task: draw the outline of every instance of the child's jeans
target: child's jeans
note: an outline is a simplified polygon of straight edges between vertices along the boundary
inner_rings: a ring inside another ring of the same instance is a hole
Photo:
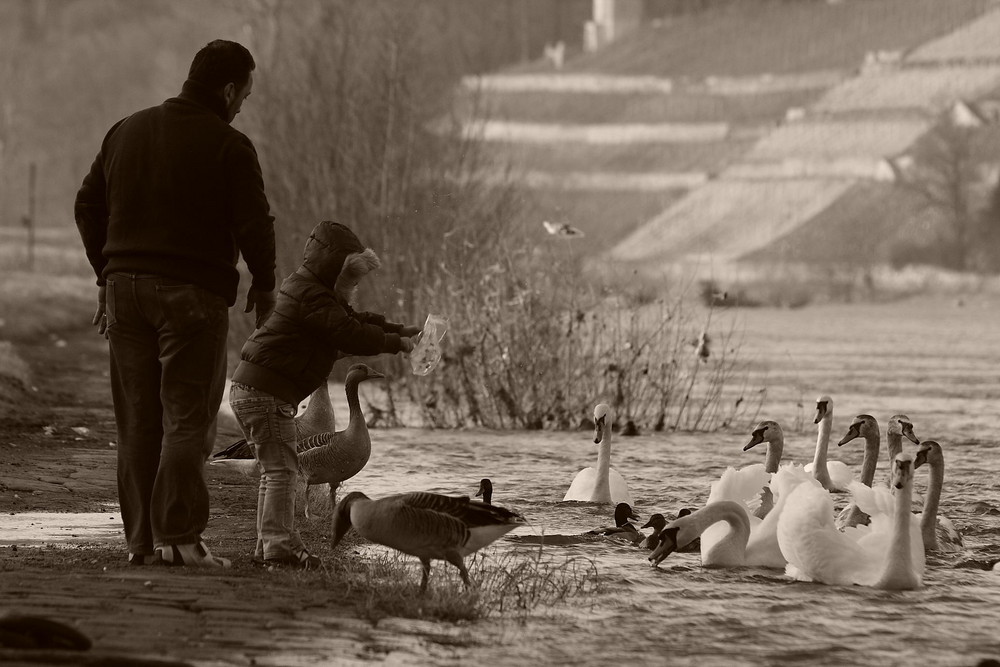
[[[230,405],[247,441],[254,447],[255,455],[262,471],[259,487],[257,513],[257,544],[254,559],[280,559],[303,552],[304,546],[294,524],[296,483],[298,467],[294,418],[297,407],[267,393],[240,383],[232,383],[229,397]]]

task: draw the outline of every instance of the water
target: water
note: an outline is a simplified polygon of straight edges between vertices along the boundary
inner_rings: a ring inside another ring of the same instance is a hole
[[[1000,446],[983,442],[947,444],[946,483],[941,512],[952,519],[964,534],[968,552],[945,558],[930,557],[922,590],[892,593],[860,587],[835,587],[792,581],[779,571],[753,568],[726,570],[701,568],[699,554],[671,554],[656,570],[648,565],[646,551],[608,541],[546,547],[549,556],[587,556],[596,563],[606,591],[592,608],[569,602],[522,627],[489,620],[467,629],[471,645],[459,651],[462,661],[519,664],[540,661],[598,665],[633,659],[671,665],[752,665],[782,663],[825,665],[943,664],[974,665],[981,657],[1000,657],[1000,574],[982,569],[1000,558]],[[396,492],[402,488],[474,494],[483,475],[494,480],[494,503],[518,509],[531,521],[531,527],[518,529],[496,544],[498,552],[531,548],[517,544],[521,536],[576,534],[612,523],[610,506],[560,501],[577,470],[597,460],[591,433],[461,433],[403,430],[374,435],[372,462],[349,486],[374,496]],[[710,484],[726,467],[763,461],[762,453],[740,451],[750,434],[653,434],[614,440],[613,466],[628,480],[643,522],[653,511],[672,515],[682,507],[703,505]],[[806,431],[786,439],[786,460],[811,460],[815,434]],[[831,453],[855,467],[860,465],[861,446]],[[853,414],[835,418],[834,437],[839,438]],[[918,469],[916,491],[926,488],[927,471]]]
[[[722,328],[731,324],[743,335],[742,354],[752,365],[753,377],[769,386],[760,418],[779,419],[786,429],[784,461],[811,462],[816,436],[810,417],[816,396],[829,393],[834,399],[833,441],[842,437],[855,414],[872,413],[883,431],[891,414],[907,413],[919,438],[938,440],[945,449],[946,469],[940,512],[951,519],[965,536],[966,553],[930,558],[921,590],[896,592],[795,582],[774,569],[702,569],[699,554],[672,554],[655,570],[646,559],[648,553],[626,545],[596,542],[547,547],[550,556],[587,556],[595,561],[606,591],[592,606],[573,601],[540,614],[525,625],[491,619],[458,630],[463,647],[450,649],[443,662],[525,664],[532,662],[598,665],[640,661],[647,664],[694,665],[974,665],[985,657],[1000,658],[1000,573],[985,569],[1000,558],[1000,445],[995,437],[1000,402],[1000,303],[970,296],[962,302],[949,298],[917,299],[887,304],[818,306],[802,310],[758,309],[714,315]],[[494,502],[520,510],[532,523],[496,543],[499,552],[530,548],[516,543],[521,536],[568,535],[611,524],[611,506],[560,502],[577,471],[597,462],[591,433],[506,432],[374,431],[372,461],[348,486],[376,496],[408,489],[474,495],[482,476],[494,480]],[[629,482],[642,523],[655,511],[671,516],[682,507],[699,507],[725,468],[763,461],[762,447],[743,453],[752,422],[730,432],[705,434],[646,434],[633,438],[615,436],[611,463]],[[864,445],[858,440],[842,447],[831,446],[830,456],[859,469]],[[926,490],[928,471],[917,470],[915,491]],[[887,470],[884,447],[875,480],[883,480]],[[400,627],[425,628],[419,623],[402,621]]]

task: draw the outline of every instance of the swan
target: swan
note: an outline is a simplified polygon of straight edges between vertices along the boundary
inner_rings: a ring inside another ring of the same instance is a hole
[[[773,473],[777,472],[783,452],[784,438],[783,431],[778,423],[772,420],[765,420],[758,423],[751,433],[751,439],[743,448],[744,452],[762,443],[767,443],[765,456],[764,471],[768,473]],[[760,500],[760,506],[754,511],[754,515],[762,519],[770,512],[774,504],[773,495],[768,485],[761,490]]]
[[[869,487],[873,484],[881,442],[879,426],[876,419],[868,414],[860,414],[855,417],[843,438],[837,443],[839,447],[859,437],[864,438],[865,445],[859,483]],[[861,525],[867,525],[871,518],[858,507],[857,503],[852,500],[841,512],[837,518],[835,524],[839,529]]]
[[[944,476],[944,457],[940,444],[932,440],[922,442],[916,454],[914,468],[918,468],[926,463],[930,468],[930,478],[924,501],[923,511],[919,514],[921,531],[925,552],[937,551],[946,552],[956,552],[964,549],[963,539],[960,533],[949,519],[938,515],[938,510]]]
[[[888,460],[893,461],[898,454],[903,450],[902,438],[905,437],[915,444],[920,445],[920,440],[914,435],[912,419],[903,414],[896,414],[891,417],[888,423],[886,437]],[[891,486],[891,472],[886,477],[886,486]]]
[[[349,421],[345,430],[337,432],[324,432],[306,438],[298,444],[298,467],[305,481],[305,514],[309,518],[309,492],[312,485],[328,483],[331,508],[336,504],[336,494],[340,483],[354,476],[362,470],[369,460],[371,449],[371,440],[358,397],[358,386],[364,380],[386,377],[381,373],[362,363],[354,363],[348,370],[345,382],[345,390],[349,407]]]
[[[424,492],[397,494],[373,500],[360,492],[350,492],[335,507],[333,521],[333,545],[334,549],[352,527],[365,539],[419,558],[423,569],[420,592],[426,592],[432,559],[445,560],[457,568],[466,587],[471,584],[463,558],[491,543],[513,529],[526,523],[521,514],[504,508],[470,500],[467,496],[456,497]]]
[[[611,527],[598,528],[587,532],[586,535],[594,535],[613,538],[626,541],[637,544],[643,541],[644,537],[628,519],[634,519],[638,520],[639,516],[635,513],[630,505],[626,503],[617,503],[614,514],[615,525]]]
[[[709,502],[701,509],[673,521],[660,532],[658,545],[649,559],[655,567],[669,554],[681,548],[701,535],[701,563],[707,567],[730,567],[757,566],[783,570],[787,564],[777,542],[777,526],[792,490],[803,484],[818,484],[800,465],[789,464],[781,467],[771,478],[776,500],[771,511],[763,521],[752,515],[745,503],[728,499],[715,499],[710,495]]]
[[[493,490],[492,481],[488,478],[482,478],[480,484],[479,489],[475,495],[475,497],[481,497],[483,498],[482,502],[487,505],[491,504]]]
[[[599,445],[597,466],[585,468],[576,474],[562,501],[582,501],[604,503],[622,503],[635,504],[625,479],[617,471],[610,467],[613,412],[607,404],[601,403],[594,408],[595,434],[594,443]]]
[[[328,382],[324,381],[312,394],[303,412],[294,418],[296,431],[297,443],[301,443],[306,437],[335,430],[335,417],[329,390]],[[253,446],[245,438],[236,441],[222,450],[212,454],[209,464],[234,469],[248,476],[259,475],[260,470],[255,457]]]
[[[836,492],[846,492],[854,476],[847,465],[839,461],[831,461],[827,458],[833,415],[833,399],[827,395],[822,395],[817,399],[814,423],[818,425],[817,442],[813,462],[805,466],[806,472],[811,472],[827,491]]]
[[[892,470],[893,486],[897,489],[896,496],[880,490],[882,502],[888,502],[890,514],[883,514],[870,504],[863,504],[863,499],[877,497],[877,491],[855,481],[851,490],[859,504],[873,518],[870,526],[839,531],[834,524],[832,496],[815,484],[801,484],[792,491],[778,525],[779,546],[788,563],[786,574],[796,579],[834,585],[858,585],[895,590],[913,589],[921,586],[925,564],[923,544],[917,520],[909,510],[913,484],[914,456],[904,451],[893,462]]]

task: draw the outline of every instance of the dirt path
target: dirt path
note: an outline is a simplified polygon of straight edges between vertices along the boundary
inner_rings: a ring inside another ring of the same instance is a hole
[[[343,596],[323,573],[263,572],[249,565],[254,543],[256,484],[234,473],[207,471],[213,507],[206,538],[215,552],[233,559],[235,568],[223,574],[161,567],[128,568],[124,539],[38,548],[0,542],[0,612],[40,614],[73,625],[94,641],[88,658],[58,652],[0,649],[0,662],[19,664],[111,664],[112,657],[126,660],[118,664],[136,664],[140,658],[179,661],[202,665],[292,664],[349,664],[379,660],[399,648],[399,633],[382,633],[367,621],[356,619],[353,607],[336,602]],[[114,425],[107,375],[107,354],[104,340],[89,329],[17,345],[19,354],[32,366],[34,389],[24,403],[0,415],[0,520],[25,511],[104,512],[116,517]],[[332,565],[323,525],[301,525],[304,538]]]

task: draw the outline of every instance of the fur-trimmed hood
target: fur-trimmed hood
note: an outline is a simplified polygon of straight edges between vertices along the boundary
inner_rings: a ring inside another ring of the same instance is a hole
[[[353,281],[380,266],[379,259],[373,250],[365,247],[351,230],[343,224],[330,221],[322,221],[313,229],[305,245],[302,265],[315,276],[328,289],[340,293],[345,290],[337,290],[337,281],[342,278],[346,281]]]

